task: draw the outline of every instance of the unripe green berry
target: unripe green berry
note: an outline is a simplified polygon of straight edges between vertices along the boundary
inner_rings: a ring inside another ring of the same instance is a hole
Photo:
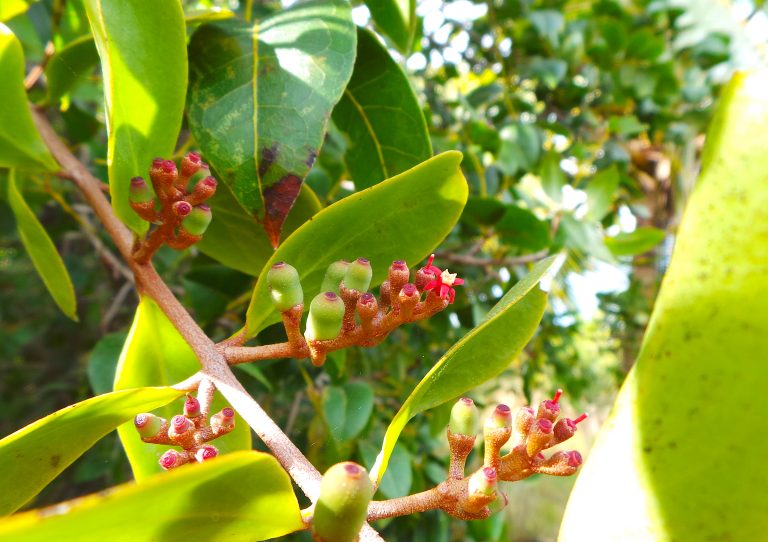
[[[278,262],[271,267],[267,274],[267,283],[269,287],[272,300],[275,306],[280,312],[284,312],[295,306],[303,303],[303,293],[298,272],[293,266],[283,262]]]
[[[135,177],[131,179],[129,191],[129,201],[133,203],[142,203],[154,200],[154,193],[152,190],[142,177]]]
[[[484,467],[476,472],[470,477],[467,490],[469,495],[480,495],[493,496],[495,493],[497,482],[497,473],[494,467]]]
[[[138,432],[142,438],[148,438],[157,436],[161,428],[166,422],[166,420],[150,413],[143,413],[137,415],[134,419],[134,424]]]
[[[499,404],[494,410],[492,414],[486,421],[486,426],[490,428],[500,429],[504,428],[508,428],[512,426],[512,415],[510,407],[504,404]]]
[[[191,235],[198,236],[203,235],[210,223],[212,218],[212,214],[209,205],[202,204],[192,208],[191,212],[183,220],[181,226],[185,231]]]
[[[463,397],[456,402],[452,409],[450,418],[449,427],[452,434],[471,436],[475,436],[479,413],[471,398]]]
[[[340,260],[333,263],[327,268],[321,288],[322,292],[330,291],[339,294],[339,287],[341,282],[344,278],[350,263],[345,260]]]
[[[321,542],[355,542],[358,538],[358,534],[365,520],[368,506],[373,494],[374,489],[367,472],[364,468],[352,462],[343,462],[335,465],[328,469],[323,477],[320,487],[320,494],[315,509],[312,524],[313,533],[316,539]]]
[[[349,265],[343,280],[344,287],[348,289],[353,289],[362,292],[366,292],[370,285],[372,277],[372,271],[370,263],[366,258],[359,258]]]
[[[339,296],[332,292],[324,292],[316,296],[311,302],[308,317],[306,333],[309,339],[322,340],[330,340],[338,337],[341,330],[345,307],[343,302]]]

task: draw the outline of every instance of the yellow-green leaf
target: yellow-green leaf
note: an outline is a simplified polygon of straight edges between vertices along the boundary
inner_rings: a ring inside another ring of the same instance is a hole
[[[128,199],[130,178],[146,174],[155,156],[170,157],[174,149],[180,129],[186,94],[187,80],[186,27],[180,2],[149,0],[83,0],[100,57],[104,81],[108,136],[108,164],[110,191],[113,207],[119,218],[135,231],[141,233],[147,230],[148,224],[137,216],[130,207]]]
[[[39,135],[33,123],[24,87],[24,59],[21,44],[8,27],[0,23],[0,167],[56,171],[58,167]]]
[[[767,446],[765,384],[768,380],[768,227],[765,152],[768,142],[765,127],[768,122],[768,72],[737,74],[725,90],[707,138],[701,174],[685,210],[671,262],[660,291],[638,359],[622,389],[613,410],[579,476],[568,505],[559,538],[565,542],[588,540],[656,541],[689,540],[764,540],[768,531],[768,474],[763,453]]]
[[[370,259],[373,270],[372,286],[380,283],[386,277],[387,269],[393,260],[402,259],[415,266],[448,234],[460,215],[467,198],[467,184],[459,168],[462,153],[451,151],[439,155],[403,173],[363,191],[353,194],[321,211],[287,238],[274,253],[264,269],[279,261],[288,262],[298,270],[306,298],[311,299],[319,290],[328,264],[341,259],[352,260],[361,256]],[[279,320],[279,315],[273,307],[266,282],[266,273],[262,273],[256,285],[247,314],[246,335],[251,337],[268,325]]]
[[[168,388],[144,388],[128,390],[101,395],[67,407],[39,420],[0,440],[0,478],[4,487],[0,493],[0,516],[12,513],[28,501],[96,442],[119,425],[132,418],[139,412],[153,409],[178,398],[181,392]]]
[[[116,390],[143,386],[170,385],[180,382],[199,370],[200,364],[191,348],[152,299],[142,296],[131,328],[118,363],[114,386]],[[132,423],[127,423],[117,428],[120,438],[130,462],[136,480],[141,481],[151,474],[163,471],[158,462],[160,456],[172,447],[143,443]],[[211,442],[223,453],[251,449],[250,429],[243,419],[236,415],[236,428],[230,433]],[[153,412],[167,419],[182,413],[184,399],[180,399]],[[217,392],[211,414],[228,405]]]
[[[542,317],[546,303],[546,294],[537,287],[542,277],[555,263],[557,257],[553,256],[538,263],[527,276],[516,284],[489,312],[485,320],[451,347],[414,389],[395,416],[387,429],[381,451],[371,472],[372,478],[380,482],[387,468],[388,462],[398,438],[408,421],[417,414],[455,398],[476,386],[500,374],[516,358],[533,335]]]
[[[8,176],[8,187],[7,191],[8,201],[16,220],[19,236],[38,273],[52,297],[64,314],[73,320],[77,321],[77,302],[73,286],[66,268],[55,246],[40,222],[24,200],[16,184],[15,171],[11,169]]]
[[[304,528],[298,504],[288,476],[273,457],[263,453],[248,451],[217,458],[204,463],[181,467],[171,472],[155,476],[142,484],[128,483],[104,494],[97,494],[47,508],[17,515],[0,524],[0,539],[27,542],[75,541],[81,542],[128,541],[250,542],[275,538]]]

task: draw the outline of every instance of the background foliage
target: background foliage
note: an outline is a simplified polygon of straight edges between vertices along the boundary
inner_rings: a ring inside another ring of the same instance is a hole
[[[735,67],[763,61],[740,14],[746,9],[753,23],[766,19],[753,5],[701,7],[704,2],[519,0],[403,2],[392,0],[356,4],[357,63],[348,62],[352,82],[333,110],[326,138],[306,142],[320,150],[295,206],[285,221],[283,236],[324,207],[405,170],[441,151],[460,150],[471,195],[459,222],[439,251],[437,260],[468,280],[451,309],[421,325],[399,330],[381,347],[336,352],[322,371],[294,362],[268,362],[237,367],[246,386],[320,470],[347,457],[371,467],[387,425],[406,395],[450,345],[482,320],[489,309],[529,268],[524,264],[565,248],[568,258],[552,286],[544,322],[517,364],[472,395],[481,406],[538,400],[559,386],[567,389],[573,410],[590,409],[597,426],[637,352],[680,215],[698,169],[701,144],[720,86]],[[16,185],[58,248],[77,294],[79,325],[59,313],[23,248],[22,219],[6,172],[0,192],[0,434],[5,435],[54,410],[110,389],[115,367],[138,302],[127,271],[111,252],[90,211],[69,183],[44,172],[17,172]],[[102,75],[85,13],[95,2],[81,0],[3,1],[0,18],[20,39],[28,71],[45,62],[45,77],[28,92],[31,102],[56,106],[55,124],[99,178],[108,178]],[[214,204],[215,220],[200,249],[181,254],[163,249],[155,259],[159,270],[212,338],[223,339],[241,327],[257,274],[271,255],[269,237],[237,203],[243,196],[222,187]],[[392,520],[381,533],[387,538],[421,540],[553,539],[571,481],[529,481],[510,488],[514,513],[466,525],[435,513]],[[387,498],[418,491],[442,480],[447,449],[443,435],[448,411],[438,407],[406,427],[395,449],[380,493]],[[114,433],[103,439],[41,494],[34,506],[56,502],[128,480],[131,472]],[[261,21],[279,17],[279,2],[247,3],[202,1],[183,3],[188,45],[194,52],[200,24],[248,11]],[[204,66],[190,66],[189,101],[175,155],[200,147],[214,164],[215,149],[206,148],[205,135],[196,125],[196,101]],[[256,341],[279,341],[279,327],[261,328]],[[186,73],[174,73],[181,94],[187,86]],[[161,129],[157,145],[174,146]],[[162,126],[179,124],[172,110]]]

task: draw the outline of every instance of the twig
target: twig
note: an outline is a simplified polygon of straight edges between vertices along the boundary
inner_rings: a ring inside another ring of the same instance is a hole
[[[536,262],[546,258],[549,254],[549,250],[545,249],[534,253],[520,256],[503,258],[482,258],[469,255],[449,253],[436,253],[438,258],[454,263],[463,265],[487,267],[494,267],[505,266],[509,267],[519,265]]]
[[[24,88],[28,91],[35,85],[44,72],[48,62],[54,54],[55,50],[53,42],[49,41],[46,45],[44,51],[44,55],[39,64],[33,67],[24,79]]]
[[[127,280],[118,291],[108,309],[102,317],[100,324],[100,329],[102,333],[107,333],[110,324],[122,306],[128,294],[134,287],[133,283]]]

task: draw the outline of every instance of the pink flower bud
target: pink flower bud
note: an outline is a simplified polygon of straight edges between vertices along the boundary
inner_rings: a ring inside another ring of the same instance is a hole
[[[217,448],[211,445],[205,445],[196,451],[195,455],[195,459],[199,462],[207,461],[216,457],[219,453]]]
[[[200,404],[197,398],[188,394],[184,406],[184,415],[188,417],[195,417],[200,415]]]
[[[192,212],[193,206],[189,203],[185,201],[178,201],[173,204],[172,209],[175,215],[180,218],[188,216]]]
[[[174,433],[178,434],[182,434],[191,429],[192,425],[189,419],[181,415],[177,415],[172,418],[171,423],[171,427]]]
[[[490,496],[494,495],[495,493],[497,482],[497,473],[495,468],[489,467],[484,467],[476,472],[470,477],[467,490],[469,495],[473,495],[480,494]]]
[[[179,452],[175,450],[168,450],[160,457],[159,462],[160,465],[163,469],[168,470],[175,468],[188,462],[188,458],[186,455]]]
[[[499,404],[495,409],[491,416],[487,419],[486,424],[489,428],[508,428],[512,426],[512,416],[510,407],[505,404]]]

